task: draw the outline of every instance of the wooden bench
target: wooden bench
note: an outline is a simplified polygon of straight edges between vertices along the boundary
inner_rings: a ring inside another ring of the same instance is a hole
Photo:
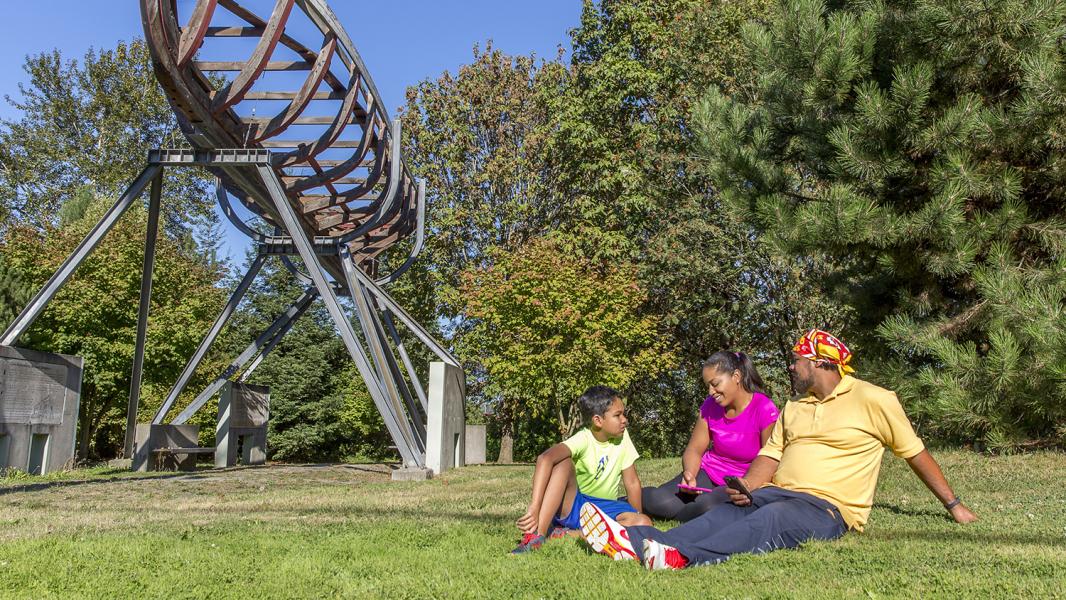
[[[161,454],[168,454],[172,455],[181,454],[214,454],[216,450],[215,448],[201,447],[191,447],[187,448],[160,448],[153,450],[154,453]]]

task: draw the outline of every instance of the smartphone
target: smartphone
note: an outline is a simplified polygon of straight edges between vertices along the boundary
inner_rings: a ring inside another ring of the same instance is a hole
[[[695,494],[706,493],[714,491],[711,489],[688,485],[683,483],[679,483],[678,486],[679,490],[686,492]]]
[[[751,493],[739,478],[732,476],[726,476],[723,478],[726,485],[730,488],[738,491],[748,498],[749,502],[753,502],[753,498]]]

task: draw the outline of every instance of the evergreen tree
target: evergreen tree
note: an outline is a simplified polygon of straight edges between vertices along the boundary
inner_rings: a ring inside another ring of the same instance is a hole
[[[898,390],[925,432],[1010,450],[1027,440],[1066,435],[1066,222],[1063,205],[1066,68],[1061,40],[1066,32],[1066,5],[1052,1],[1001,0],[835,2],[828,6],[819,0],[786,0],[768,23],[750,23],[744,31],[759,77],[756,85],[731,96],[711,87],[697,118],[704,154],[722,197],[768,241],[801,257],[831,256],[839,270],[822,281],[828,293],[855,308],[855,318],[842,333],[864,346],[865,364]]]

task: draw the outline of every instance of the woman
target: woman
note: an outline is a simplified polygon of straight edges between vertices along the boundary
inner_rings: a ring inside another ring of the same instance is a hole
[[[743,353],[719,351],[703,363],[702,378],[708,389],[708,395],[700,409],[700,414],[682,458],[682,473],[662,486],[642,488],[643,512],[655,517],[687,521],[728,500],[723,487],[725,476],[742,476],[767,440],[779,414],[775,404],[761,391],[764,385],[751,360]],[[691,493],[678,488],[679,484],[703,488],[716,488],[713,493]]]

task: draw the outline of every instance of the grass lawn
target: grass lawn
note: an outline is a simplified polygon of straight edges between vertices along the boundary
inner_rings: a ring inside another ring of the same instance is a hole
[[[142,477],[97,470],[50,478],[0,479],[0,597],[166,597],[170,598],[345,597],[418,598],[450,597],[641,598],[749,597],[882,598],[946,597],[955,598],[1066,597],[1066,453],[989,457],[962,451],[934,452],[955,488],[982,519],[971,526],[956,526],[902,461],[887,456],[868,532],[760,556],[742,555],[722,564],[674,572],[647,572],[634,562],[616,563],[587,551],[576,538],[549,542],[540,552],[514,557],[508,555],[519,535],[512,522],[525,510],[532,466],[470,466],[424,483],[390,483],[386,467],[372,465],[276,466]],[[645,483],[658,483],[675,474],[677,460],[642,460],[637,464]]]

